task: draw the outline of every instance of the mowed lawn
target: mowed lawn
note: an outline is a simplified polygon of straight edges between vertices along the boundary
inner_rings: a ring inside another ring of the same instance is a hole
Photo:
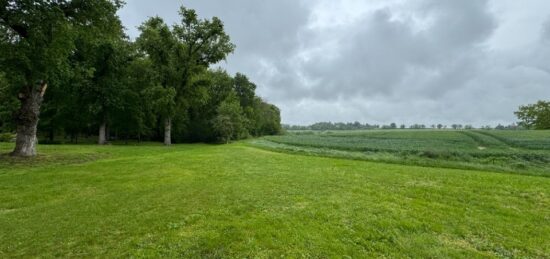
[[[376,257],[384,255],[388,257],[519,257],[550,258],[550,178],[503,173],[420,167],[287,154],[267,151],[237,143],[228,145],[121,146],[65,145],[38,147],[42,155],[29,163],[0,156],[0,257],[155,257]],[[0,144],[0,153],[7,153],[12,145]]]

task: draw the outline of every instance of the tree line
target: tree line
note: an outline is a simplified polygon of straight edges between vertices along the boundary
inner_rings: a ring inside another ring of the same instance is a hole
[[[470,124],[463,125],[461,124],[451,124],[450,126],[442,124],[432,124],[428,126],[424,124],[413,124],[408,126],[404,124],[398,126],[396,123],[392,123],[385,125],[362,123],[356,121],[354,122],[318,122],[307,126],[297,125],[290,125],[286,124],[282,125],[283,129],[288,130],[359,130],[382,129],[446,129],[450,128],[455,130],[459,130],[463,129],[467,130],[476,129]],[[516,112],[514,112],[519,121],[518,123],[512,123],[508,125],[503,125],[499,124],[494,127],[487,125],[479,127],[479,129],[488,130],[494,129],[497,130],[518,130],[527,129],[544,130],[550,129],[550,101],[545,101],[541,100],[533,104],[524,105],[520,106]]]
[[[235,48],[226,32],[222,21],[217,18],[201,19],[194,10],[183,7],[179,10],[180,22],[169,27],[161,17],[151,17],[139,26],[140,35],[133,41],[129,39],[116,12],[122,7],[123,2],[118,0],[5,0],[0,2],[0,131],[16,131],[16,146],[12,154],[20,156],[36,155],[37,132],[51,142],[58,136],[67,136],[75,143],[80,136],[98,136],[98,144],[105,144],[112,138],[146,140],[162,140],[167,146],[174,142],[227,142],[245,137],[280,133],[280,109],[255,95],[256,85],[243,74],[230,75],[222,69],[212,69],[211,66],[225,59]]]
[[[367,123],[363,124],[357,121],[355,122],[334,122],[336,123],[328,122],[320,122],[305,126],[299,125],[293,125],[283,124],[282,128],[286,130],[364,130],[387,129],[440,129],[468,130],[477,129],[469,124],[464,125],[460,124],[453,124],[449,125],[439,124],[433,124],[429,125],[421,124],[412,124],[410,125],[391,123],[387,125],[371,124]],[[489,125],[479,127],[479,129],[489,130],[493,129],[500,130],[515,130],[526,129],[526,127],[513,123],[509,125],[504,125],[498,124],[497,126],[493,127]]]

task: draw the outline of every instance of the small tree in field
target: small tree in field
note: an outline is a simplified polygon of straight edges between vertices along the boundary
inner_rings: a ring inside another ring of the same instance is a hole
[[[520,120],[519,125],[529,129],[550,129],[550,101],[539,101],[536,103],[523,106],[520,106],[518,110],[514,113],[518,118]]]

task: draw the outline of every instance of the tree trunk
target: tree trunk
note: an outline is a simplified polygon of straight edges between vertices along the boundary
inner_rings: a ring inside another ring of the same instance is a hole
[[[164,122],[164,144],[167,145],[171,145],[171,118],[166,118]]]
[[[100,125],[99,130],[98,144],[101,145],[103,145],[107,143],[106,138],[106,128],[107,128],[105,120],[104,119]]]
[[[36,155],[37,134],[37,125],[39,120],[40,108],[43,100],[43,96],[47,88],[47,84],[43,82],[36,87],[24,87],[18,95],[21,105],[18,111],[14,114],[16,125],[16,145],[11,155],[16,156],[28,157]]]

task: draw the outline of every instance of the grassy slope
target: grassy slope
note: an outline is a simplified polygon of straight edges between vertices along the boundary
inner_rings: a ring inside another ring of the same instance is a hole
[[[0,156],[0,257],[28,256],[99,256],[103,257],[132,256],[197,256],[273,257],[278,255],[325,257],[347,255],[356,257],[384,255],[392,257],[412,256],[417,257],[503,257],[510,256],[545,257],[550,256],[550,178],[384,164],[368,162],[275,153],[237,144],[219,146],[199,145],[179,145],[169,148],[157,146],[107,146],[41,146],[43,156],[29,166]],[[0,153],[5,153],[11,147],[0,144]],[[69,155],[77,150],[79,156]]]

